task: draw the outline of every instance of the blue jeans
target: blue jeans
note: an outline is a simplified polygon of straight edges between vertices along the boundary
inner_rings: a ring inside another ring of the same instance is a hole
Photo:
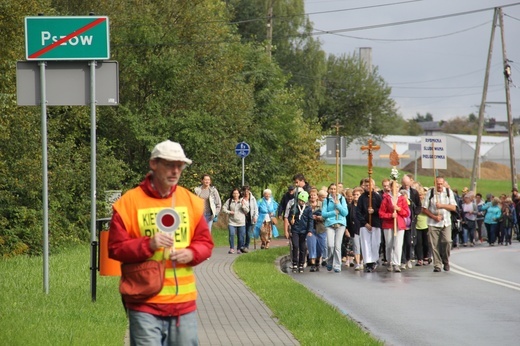
[[[498,228],[498,224],[493,224],[485,223],[486,228],[488,233],[488,243],[490,244],[494,244],[496,240],[496,233]]]
[[[214,218],[211,214],[204,214],[204,217],[208,225],[208,227],[211,234],[212,228],[212,226]]]
[[[321,233],[316,233],[315,237],[317,242],[316,247],[316,258],[318,258],[322,257],[322,259],[326,259],[327,255],[327,234],[328,233],[325,232]]]
[[[309,258],[313,258],[318,259],[321,257],[326,258],[326,251],[327,233],[325,232],[320,234],[316,233],[313,233],[312,236],[307,236],[307,245],[309,254]]]
[[[246,221],[245,232],[245,236],[244,247],[248,249],[250,244],[250,240],[253,235],[253,224],[251,223],[247,223]]]
[[[236,231],[238,238],[238,249],[240,249],[244,248],[245,234],[245,225],[243,226],[234,226],[228,225],[229,235],[229,240],[230,248],[233,249],[234,247],[234,237]]]
[[[133,310],[128,310],[130,333],[130,342],[131,346],[148,345],[159,345],[163,346],[184,345],[198,345],[197,324],[196,311],[177,317],[161,317],[146,313]]]
[[[501,241],[501,243],[506,242],[504,243],[509,244],[511,240],[512,232],[512,228],[510,227],[504,227],[502,234],[503,241]]]
[[[466,220],[464,224],[463,225],[463,243],[465,244],[469,242],[472,243],[474,242],[474,235],[476,227],[476,222],[471,220]]]
[[[309,257],[309,258],[314,259],[318,258],[317,257],[317,238],[315,233],[311,234],[313,235],[307,235],[306,242],[307,242],[307,246]]]

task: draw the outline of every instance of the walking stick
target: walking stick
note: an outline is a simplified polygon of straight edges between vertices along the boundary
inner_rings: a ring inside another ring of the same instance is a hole
[[[397,196],[398,191],[397,186],[397,180],[394,180],[392,186],[392,192],[393,196],[392,196],[394,208],[394,211],[396,214],[394,217],[394,238],[397,234],[397,230],[398,226],[397,221],[397,215],[396,209],[398,200],[398,194]]]

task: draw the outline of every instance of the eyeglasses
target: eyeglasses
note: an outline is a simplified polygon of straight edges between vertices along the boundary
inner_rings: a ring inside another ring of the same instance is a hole
[[[173,161],[159,160],[159,161],[162,165],[168,169],[176,169],[183,170],[186,166],[187,165],[183,162],[179,161]]]

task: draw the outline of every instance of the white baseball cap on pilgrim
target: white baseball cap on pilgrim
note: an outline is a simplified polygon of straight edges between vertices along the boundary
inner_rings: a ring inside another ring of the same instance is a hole
[[[164,159],[170,161],[181,161],[191,165],[192,160],[188,159],[185,154],[180,144],[176,142],[174,142],[167,140],[156,145],[152,151],[150,159],[152,160],[158,158]]]

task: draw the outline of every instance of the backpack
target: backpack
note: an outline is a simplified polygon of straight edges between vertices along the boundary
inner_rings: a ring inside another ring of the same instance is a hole
[[[452,230],[455,233],[460,231],[461,229],[462,213],[461,209],[457,200],[456,201],[456,211],[450,211]],[[434,191],[433,187],[430,191],[430,201],[433,197],[434,195]],[[450,197],[450,193],[451,189],[448,188],[446,191],[447,191],[447,196],[449,200]]]

